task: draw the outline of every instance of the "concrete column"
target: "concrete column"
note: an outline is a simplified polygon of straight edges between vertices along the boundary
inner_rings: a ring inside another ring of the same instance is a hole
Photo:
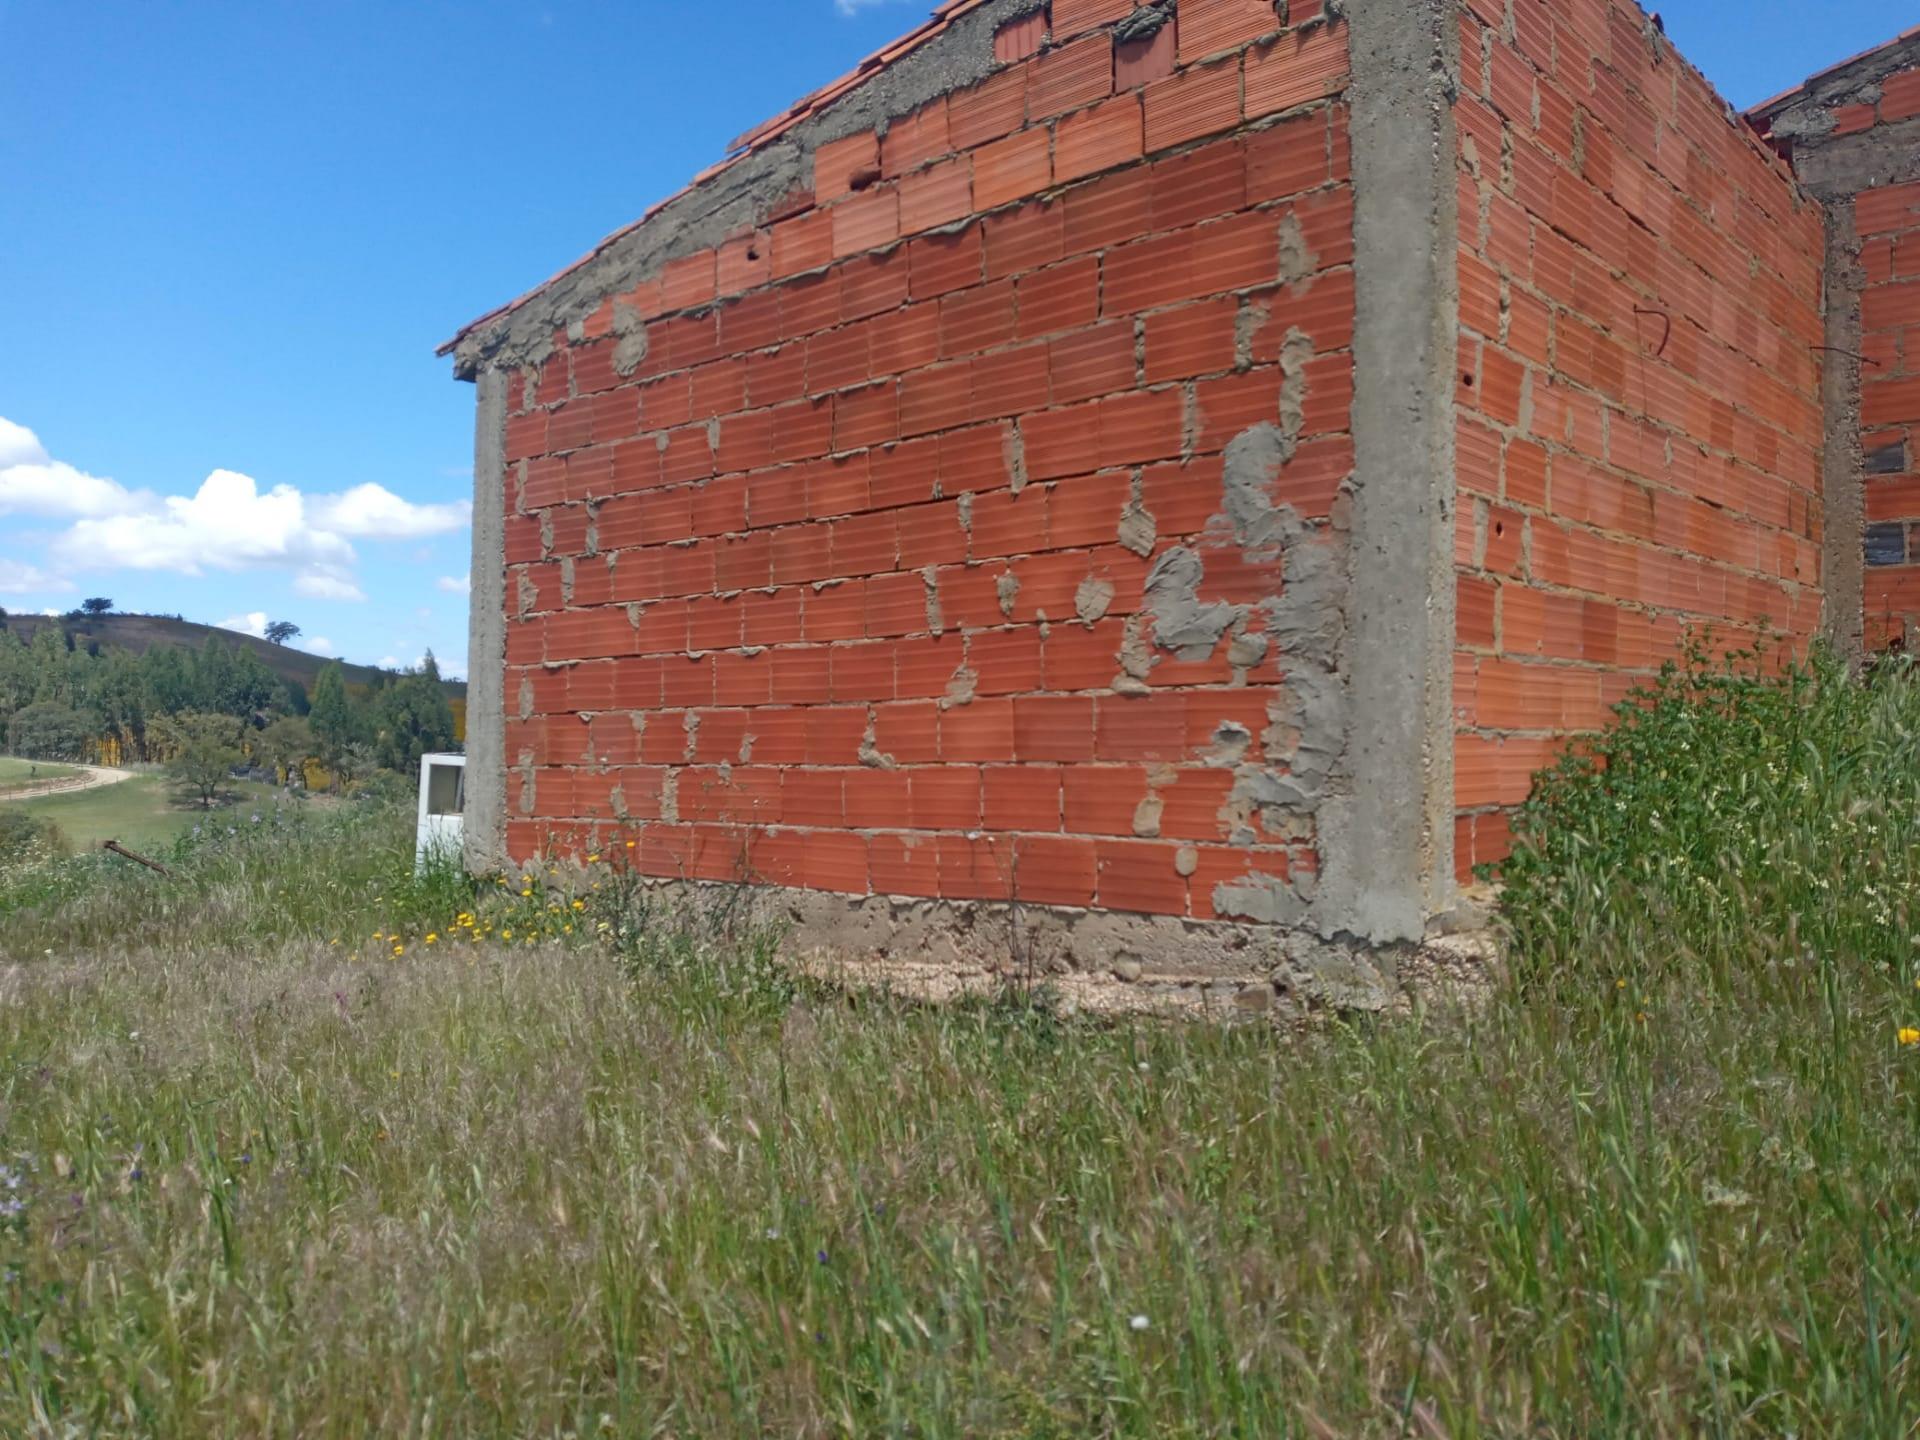
[[[505,866],[506,781],[504,680],[506,603],[504,536],[506,470],[504,453],[507,374],[491,366],[476,373],[477,390],[466,735],[466,788],[463,827],[465,859],[470,872],[487,873]]]
[[[1863,576],[1864,512],[1864,464],[1860,423],[1862,322],[1859,248],[1852,196],[1829,199],[1826,204],[1824,274],[1825,307],[1822,367],[1823,439],[1822,476],[1822,634],[1849,663],[1858,664],[1864,656]]]
[[[1455,495],[1453,394],[1458,345],[1456,146],[1452,104],[1458,88],[1458,25],[1452,0],[1362,0],[1345,8],[1350,25],[1356,303],[1353,422],[1356,461],[1351,510],[1351,583],[1344,672],[1349,686],[1348,778],[1351,792],[1326,819],[1322,920],[1373,942],[1417,939],[1431,916],[1449,904],[1453,886],[1452,667],[1455,597],[1452,550]]]

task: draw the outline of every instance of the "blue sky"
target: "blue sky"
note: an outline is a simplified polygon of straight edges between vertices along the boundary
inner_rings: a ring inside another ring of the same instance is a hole
[[[427,647],[463,673],[473,393],[432,350],[466,321],[538,282],[719,156],[730,139],[917,22],[929,0],[626,0],[154,3],[150,0],[0,0],[0,604],[15,611],[70,606],[86,595],[241,628],[284,617],[301,625],[312,648],[362,661],[413,663]],[[1920,19],[1881,0],[1832,0],[1817,13],[1786,0],[1678,0],[1664,13],[1669,34],[1736,104],[1750,104]]]

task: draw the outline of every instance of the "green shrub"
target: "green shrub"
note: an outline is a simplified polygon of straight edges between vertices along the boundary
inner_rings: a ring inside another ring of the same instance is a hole
[[[1862,681],[1828,653],[1798,664],[1750,651],[1715,660],[1697,641],[1651,685],[1618,706],[1614,724],[1541,776],[1515,823],[1515,851],[1502,869],[1504,915],[1526,978],[1587,984],[1596,969],[1633,984],[1639,977],[1685,983],[1702,995],[1748,997],[1761,976],[1814,958],[1895,975],[1912,965],[1920,938],[1920,764],[1920,679],[1906,660],[1890,663]]]
[[[69,847],[58,827],[27,812],[0,806],[0,867],[12,867],[67,855]]]

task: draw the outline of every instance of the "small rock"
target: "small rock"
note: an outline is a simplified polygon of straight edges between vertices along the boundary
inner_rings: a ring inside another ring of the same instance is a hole
[[[1126,983],[1132,983],[1138,981],[1143,972],[1142,962],[1136,958],[1128,956],[1116,960],[1111,967],[1111,972],[1116,979]]]
[[[1235,1005],[1242,1009],[1257,1012],[1268,1010],[1273,1002],[1273,992],[1269,984],[1259,983],[1242,987],[1234,998]]]

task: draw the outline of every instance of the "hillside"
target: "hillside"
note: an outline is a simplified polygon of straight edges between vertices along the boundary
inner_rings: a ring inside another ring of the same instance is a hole
[[[160,616],[115,614],[99,617],[49,617],[8,614],[4,625],[28,642],[41,627],[53,626],[65,629],[79,645],[93,640],[103,647],[116,647],[140,654],[158,645],[199,649],[210,635],[217,635],[233,647],[251,650],[282,680],[295,681],[311,693],[316,677],[328,658],[214,626]],[[344,664],[345,678],[350,686],[367,686],[380,671],[376,666]],[[450,697],[465,698],[466,688],[464,681],[443,681]]]

